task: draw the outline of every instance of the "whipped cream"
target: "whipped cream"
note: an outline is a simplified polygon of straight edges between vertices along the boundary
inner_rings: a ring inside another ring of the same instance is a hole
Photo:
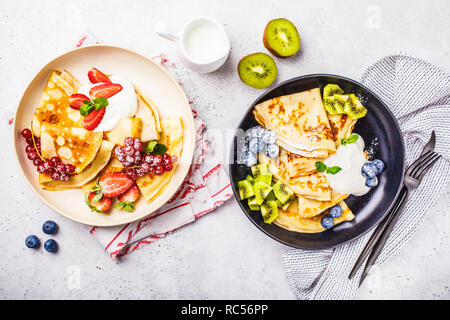
[[[108,99],[108,105],[106,108],[104,116],[100,123],[94,130],[94,132],[110,131],[118,124],[120,120],[134,116],[137,110],[138,106],[137,98],[133,84],[128,80],[120,76],[112,75],[110,79],[112,83],[117,83],[122,85],[122,90]],[[84,85],[80,88],[79,92],[89,97],[89,90],[93,87],[101,83],[97,83],[95,84]]]
[[[331,188],[336,191],[343,194],[352,194],[358,196],[366,194],[371,189],[365,185],[366,179],[362,176],[361,171],[362,167],[367,161],[364,152],[365,143],[362,137],[358,136],[357,142],[339,146],[335,154],[328,157],[324,162],[327,167],[338,166],[342,169],[334,175],[325,173]]]

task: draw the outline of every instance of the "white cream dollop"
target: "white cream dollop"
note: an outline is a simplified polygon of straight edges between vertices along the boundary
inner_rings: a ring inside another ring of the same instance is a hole
[[[365,179],[361,173],[362,166],[367,162],[364,152],[365,143],[362,137],[358,136],[357,142],[339,146],[335,154],[328,157],[324,162],[327,167],[338,166],[342,169],[334,175],[325,173],[331,188],[336,191],[343,194],[352,194],[358,196],[366,194],[371,189],[365,185]]]
[[[138,105],[137,98],[133,84],[128,80],[120,76],[112,75],[110,79],[112,83],[117,83],[122,85],[122,90],[109,98],[108,99],[108,105],[106,108],[104,116],[101,122],[94,130],[94,132],[110,131],[123,119],[132,117],[136,113]],[[80,88],[79,92],[88,96],[91,88],[100,84],[98,83],[94,84],[84,85]]]

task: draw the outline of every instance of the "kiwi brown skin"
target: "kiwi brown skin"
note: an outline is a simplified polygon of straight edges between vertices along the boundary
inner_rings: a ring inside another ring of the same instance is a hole
[[[293,55],[287,56],[283,56],[279,54],[270,46],[268,41],[267,38],[267,34],[269,25],[272,20],[266,24],[263,35],[263,44],[266,49],[273,55],[276,57],[285,59],[290,57]]]

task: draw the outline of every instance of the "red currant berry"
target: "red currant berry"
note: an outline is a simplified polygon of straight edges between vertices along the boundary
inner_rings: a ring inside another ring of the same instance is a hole
[[[65,173],[67,171],[65,171],[66,169],[65,164],[61,163],[57,165],[56,165],[55,169],[59,172],[61,173]]]
[[[167,164],[164,165],[164,170],[167,171],[171,171],[173,168],[173,164],[171,163]]]
[[[56,180],[54,181],[60,180],[61,176],[61,174],[57,171],[55,171],[51,173],[51,176],[52,180]]]
[[[38,156],[37,152],[36,151],[32,151],[28,153],[27,156],[29,160],[33,160],[37,158]]]
[[[45,162],[45,163],[48,168],[54,168],[55,166],[55,165],[52,161],[48,160]]]
[[[39,157],[33,160],[33,165],[36,166],[40,165],[42,162],[42,161]]]
[[[134,139],[131,137],[126,137],[124,140],[125,147],[126,146],[133,146],[134,144]]]
[[[44,163],[43,165],[42,163],[38,165],[37,168],[38,173],[41,173],[42,174],[46,172],[46,167],[45,169]]]
[[[158,165],[156,166],[155,167],[155,174],[158,175],[158,176],[163,174],[164,170],[163,166],[159,165]]]
[[[35,150],[35,148],[33,146],[29,145],[27,145],[25,149],[25,151],[27,154]]]
[[[63,172],[60,176],[60,180],[64,181],[68,181],[69,179],[69,175],[64,173]]]
[[[153,160],[154,156],[151,154],[147,154],[144,156],[144,160],[146,163],[153,164]]]
[[[71,174],[75,172],[75,166],[74,166],[71,164],[65,164],[65,173],[67,174]]]
[[[145,172],[148,173],[150,169],[150,167],[151,167],[149,163],[145,162],[144,161],[141,165],[141,168],[144,169]]]
[[[178,157],[175,155],[174,155],[170,158],[172,158],[172,163],[176,163],[178,161]]]
[[[56,157],[52,157],[49,161],[53,163],[55,167],[59,164],[61,163],[61,159],[60,158],[55,156]]]
[[[26,143],[31,146],[34,146],[33,139],[31,137],[27,137],[29,138],[26,138]]]
[[[22,130],[21,135],[23,138],[28,139],[26,138],[31,138],[32,136],[31,130],[27,128],[26,128]]]
[[[161,165],[162,163],[162,156],[160,155],[155,155],[153,160],[153,164],[156,165]]]
[[[135,151],[133,147],[131,146],[127,146],[126,148],[125,146],[125,151],[126,155],[131,156],[133,156],[135,153]]]
[[[140,177],[145,175],[146,174],[145,170],[140,167],[135,170],[138,177],[139,175]]]
[[[124,155],[125,153],[125,151],[124,147],[120,146],[116,148],[115,151],[116,156]]]
[[[128,170],[125,172],[128,178],[133,179],[131,180],[135,180],[137,178],[137,174],[136,174],[135,170],[131,169],[129,170]]]
[[[142,149],[142,145],[141,141],[137,138],[135,138],[134,141],[133,146],[135,150],[141,151]]]

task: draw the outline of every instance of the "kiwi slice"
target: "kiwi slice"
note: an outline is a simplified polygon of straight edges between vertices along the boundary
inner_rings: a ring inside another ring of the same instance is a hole
[[[264,182],[268,185],[271,185],[272,179],[272,174],[270,173],[263,173],[259,175],[258,176],[255,180],[256,181],[260,181]]]
[[[349,97],[349,95],[345,95],[337,94],[333,96],[334,106],[334,107],[337,112],[337,113],[341,114],[345,113],[344,106]]]
[[[327,84],[323,89],[323,100],[325,100],[328,98],[330,98],[337,94],[344,94],[344,91],[336,84]]]
[[[285,204],[294,194],[294,193],[287,185],[280,181],[278,181],[273,187],[273,189],[275,196],[281,203],[281,204]]]
[[[243,200],[251,197],[254,196],[254,192],[252,184],[247,180],[240,180],[242,181],[238,181],[238,187],[239,193],[241,200]]]
[[[253,185],[255,181],[253,177],[249,175],[247,175],[246,180],[247,180]]]
[[[257,179],[259,175],[266,173],[269,173],[268,169],[268,165],[266,164],[257,164],[259,165],[252,166],[251,169],[253,176],[256,182],[256,178]]]
[[[334,102],[334,97],[330,97],[323,100],[325,111],[329,114],[334,115],[339,113],[336,107],[335,100]]]
[[[357,119],[361,118],[365,116],[367,112],[367,110],[362,104],[357,96],[353,94],[350,94],[344,106],[344,110],[347,115],[352,119]]]
[[[268,87],[275,80],[277,76],[277,68],[274,60],[268,55],[264,53],[255,53],[246,56],[241,59],[238,65],[238,72],[241,80],[246,84],[252,87],[260,89]]]
[[[261,181],[257,181],[259,182],[255,182],[254,187],[255,203],[259,205],[261,205],[264,201],[265,199],[272,190],[272,187],[265,183]]]
[[[260,211],[260,205],[257,204],[256,197],[250,197],[252,198],[248,198],[248,205],[251,211]]]
[[[301,42],[299,34],[296,27],[292,22],[288,20],[283,18],[278,18],[280,19],[275,19],[268,22],[265,28],[263,36],[263,43],[267,50],[277,57],[282,58],[286,58],[296,54],[299,51]]]
[[[278,216],[278,207],[276,201],[269,201],[266,203],[262,204],[260,208],[262,216],[263,216],[264,222],[269,224],[273,222]]]
[[[266,197],[264,201],[265,202],[272,201],[276,201],[276,198],[274,193],[273,190],[266,196]]]

